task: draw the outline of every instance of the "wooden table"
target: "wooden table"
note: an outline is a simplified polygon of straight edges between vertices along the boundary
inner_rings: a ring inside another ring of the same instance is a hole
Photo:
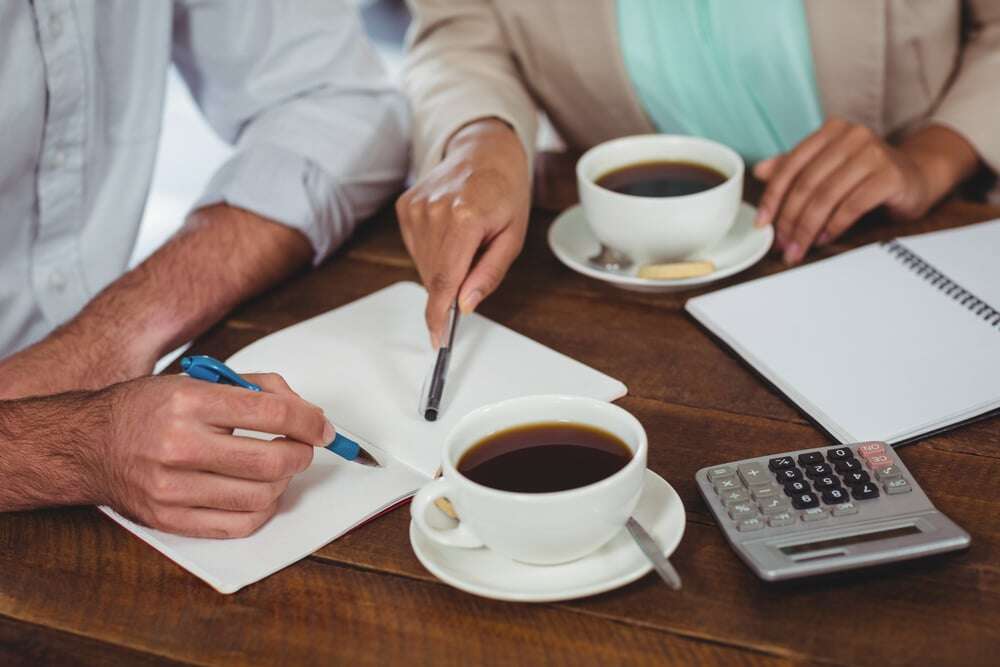
[[[759,380],[740,360],[714,343],[681,309],[691,295],[646,295],[620,291],[568,271],[549,252],[544,238],[551,216],[536,214],[525,250],[501,290],[481,307],[482,314],[627,382],[630,394],[619,403],[642,420],[650,436],[649,466],[676,486],[687,508],[687,533],[672,559],[684,579],[684,590],[674,594],[650,575],[624,589],[587,599],[557,604],[511,604],[473,597],[436,581],[414,558],[407,539],[408,510],[399,509],[330,544],[303,561],[232,596],[221,596],[89,507],[0,515],[0,664],[74,663],[491,664],[922,664],[998,664],[1000,644],[1000,421],[983,421],[903,449],[900,455],[937,505],[973,535],[969,551],[831,577],[779,584],[758,581],[728,546],[696,490],[692,475],[702,465],[830,443],[791,403]],[[369,224],[335,259],[240,308],[196,343],[195,351],[224,358],[260,337],[401,280],[417,279],[389,212]],[[833,249],[1000,216],[999,209],[953,201],[915,226],[868,223]],[[781,270],[776,259],[768,259],[727,284]]]

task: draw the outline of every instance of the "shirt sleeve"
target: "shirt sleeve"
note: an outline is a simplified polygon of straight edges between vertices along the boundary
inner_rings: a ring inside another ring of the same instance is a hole
[[[520,138],[530,162],[533,155],[538,124],[538,109],[521,78],[521,74],[491,0],[408,0],[414,21],[410,30],[404,86],[413,107],[414,127],[414,163],[418,179],[441,161],[446,143],[457,130],[472,121],[490,117],[499,118],[511,126]]]
[[[227,141],[235,145],[235,152],[213,177],[195,207],[224,203],[251,211],[302,232],[312,244],[316,264],[344,242],[359,221],[373,214],[387,198],[399,191],[407,170],[408,120],[404,101],[389,81],[377,56],[363,32],[357,12],[343,0],[279,0],[248,3],[241,0],[181,0],[174,5],[172,58],[209,123]]]
[[[968,35],[963,46],[958,67],[953,80],[930,120],[948,126],[962,135],[972,144],[985,164],[995,173],[1000,174],[1000,134],[997,130],[997,119],[1000,108],[1000,12],[1000,3],[995,0],[970,0]]]

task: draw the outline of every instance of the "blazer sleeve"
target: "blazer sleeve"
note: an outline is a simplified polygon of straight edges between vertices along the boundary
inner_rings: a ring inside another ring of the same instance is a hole
[[[522,80],[520,70],[491,0],[407,0],[414,20],[408,35],[408,53],[403,78],[405,91],[410,98],[413,117],[413,161],[418,179],[442,160],[446,142],[461,127],[477,119],[496,117],[512,126],[523,144],[530,161],[533,154],[538,122],[537,108]]]
[[[930,120],[948,126],[961,134],[975,147],[981,158],[994,173],[1000,174],[1000,125],[998,121],[1000,106],[1000,3],[995,0],[969,0],[967,9],[971,24],[961,52],[959,64],[954,78]]]

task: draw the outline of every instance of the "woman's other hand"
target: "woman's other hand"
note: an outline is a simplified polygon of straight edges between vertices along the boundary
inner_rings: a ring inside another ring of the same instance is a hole
[[[787,153],[759,162],[753,173],[767,184],[760,203],[756,225],[774,224],[776,243],[786,264],[793,265],[801,261],[811,246],[822,246],[836,239],[867,213],[882,205],[894,219],[911,220],[921,217],[939,200],[974,172],[980,162],[975,150],[962,136],[943,126],[931,125],[911,135],[898,148],[889,144],[865,126],[840,119],[831,119]]]

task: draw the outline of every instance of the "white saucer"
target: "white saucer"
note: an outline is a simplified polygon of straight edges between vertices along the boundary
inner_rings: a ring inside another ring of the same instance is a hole
[[[651,565],[624,529],[615,538],[592,554],[570,563],[548,566],[527,565],[498,555],[486,548],[466,549],[441,546],[425,537],[412,520],[409,532],[412,547],[417,557],[426,569],[443,581],[463,591],[495,599],[524,602],[543,602],[579,598],[615,589],[637,580],[651,570]],[[680,542],[685,528],[685,511],[681,500],[673,487],[657,474],[647,470],[645,485],[634,516],[650,533],[669,557]]]
[[[771,225],[756,229],[752,224],[756,215],[756,208],[744,202],[740,206],[736,222],[728,234],[717,244],[695,259],[711,260],[717,268],[713,273],[697,277],[669,280],[655,280],[640,278],[635,274],[639,267],[634,267],[628,272],[616,273],[599,269],[589,264],[587,260],[598,253],[600,245],[588,225],[581,206],[577,205],[568,209],[558,216],[549,229],[548,240],[551,249],[559,260],[574,271],[607,282],[624,289],[646,292],[669,292],[686,290],[717,281],[747,269],[759,261],[768,251],[773,241],[774,233]]]

